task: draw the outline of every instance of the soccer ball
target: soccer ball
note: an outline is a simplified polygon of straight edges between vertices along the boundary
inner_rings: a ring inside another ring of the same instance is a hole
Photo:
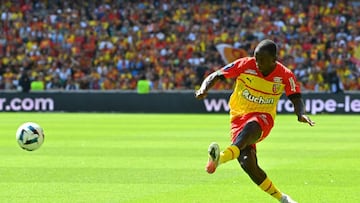
[[[44,140],[44,133],[42,128],[39,124],[32,122],[26,122],[19,126],[16,133],[16,139],[20,147],[25,150],[29,151],[33,151],[39,148],[43,144]]]

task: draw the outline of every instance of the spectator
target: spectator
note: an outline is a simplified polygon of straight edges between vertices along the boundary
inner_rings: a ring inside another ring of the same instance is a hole
[[[66,82],[65,89],[65,90],[70,91],[79,90],[79,85],[76,81],[75,83],[75,80],[70,77],[72,76],[69,76]]]
[[[50,82],[49,80],[46,84],[46,90],[62,90],[64,86],[61,81],[60,78],[60,77],[57,73],[55,76],[51,77]]]
[[[333,93],[338,93],[343,92],[341,82],[337,73],[336,68],[334,64],[329,64],[329,66],[327,68],[326,76],[328,84],[329,84],[330,92]]]
[[[150,92],[151,88],[152,85],[150,81],[146,79],[146,78],[143,74],[138,81],[137,84],[137,90],[138,94],[146,94]]]
[[[43,76],[44,75],[40,74],[34,77],[36,78],[31,82],[31,91],[41,91],[45,90],[45,86]]]
[[[32,83],[30,76],[30,72],[27,70],[25,68],[22,72],[22,73],[18,81],[19,85],[18,87],[20,88],[21,92],[27,93],[30,92],[31,88],[31,81]]]

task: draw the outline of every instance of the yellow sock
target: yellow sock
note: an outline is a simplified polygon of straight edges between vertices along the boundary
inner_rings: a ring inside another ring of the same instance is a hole
[[[262,190],[266,192],[275,198],[279,200],[281,199],[282,195],[283,194],[279,191],[268,177],[266,177],[266,178],[259,186]]]
[[[234,145],[232,145],[228,147],[222,152],[221,152],[219,160],[219,164],[221,164],[234,159],[238,157],[239,157],[240,153],[240,151],[238,147]]]

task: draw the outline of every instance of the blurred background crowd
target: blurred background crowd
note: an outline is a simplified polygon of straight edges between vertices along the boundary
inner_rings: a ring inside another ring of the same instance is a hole
[[[296,75],[304,91],[335,92],[360,90],[360,3],[355,1],[337,0],[328,1],[306,0],[299,1],[291,0],[207,0],[135,0],[129,1],[121,0],[73,1],[65,0],[0,0],[0,89],[28,91],[32,88],[50,90],[134,90],[139,80],[149,80],[153,90],[194,90],[206,75],[225,64],[215,47],[218,43],[225,43],[246,50],[250,56],[258,42],[267,37],[278,43],[279,49],[279,60],[290,68]],[[232,81],[224,81],[213,88],[220,90],[231,88]]]

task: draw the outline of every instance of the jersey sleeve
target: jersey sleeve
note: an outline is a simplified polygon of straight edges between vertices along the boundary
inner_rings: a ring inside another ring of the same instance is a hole
[[[284,82],[285,84],[285,92],[286,96],[293,95],[291,94],[301,93],[301,89],[299,84],[295,76],[291,71],[287,69],[285,72],[285,78],[286,78]]]
[[[238,76],[243,72],[245,65],[248,60],[247,61],[247,57],[243,58],[241,58],[236,60],[231,63],[228,64],[222,67],[218,72],[226,78],[234,78]]]

